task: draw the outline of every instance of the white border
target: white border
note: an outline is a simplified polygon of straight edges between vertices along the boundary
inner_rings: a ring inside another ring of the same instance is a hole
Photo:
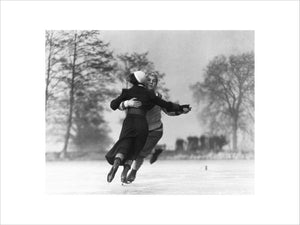
[[[1,223],[6,224],[125,224],[158,223],[181,224],[255,224],[295,224],[299,222],[299,83],[299,2],[222,2],[123,2],[6,2],[1,2],[1,133]],[[144,29],[169,30],[255,30],[256,81],[256,191],[254,196],[47,196],[44,192],[44,178],[45,174],[44,155],[45,144],[44,127],[44,32],[48,29],[74,29],[125,30]],[[116,201],[120,201],[117,208],[122,209],[127,202],[131,203],[130,209],[135,209],[135,217],[128,216],[129,210],[117,210],[117,215],[111,210]]]

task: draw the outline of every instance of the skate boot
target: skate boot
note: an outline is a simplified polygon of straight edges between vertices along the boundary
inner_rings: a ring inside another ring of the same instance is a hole
[[[158,157],[162,152],[164,150],[160,149],[155,149],[155,151],[152,155],[150,160],[150,164],[152,164],[157,161]]]
[[[109,183],[113,180],[116,173],[121,162],[121,159],[119,158],[115,158],[114,163],[112,167],[107,176],[107,182],[109,182]]]
[[[124,168],[121,175],[121,181],[122,183],[126,183],[126,180],[127,174],[130,169],[130,165],[125,164],[124,167]]]
[[[136,176],[137,170],[132,169],[127,177],[126,181],[128,184],[131,183],[135,180]]]

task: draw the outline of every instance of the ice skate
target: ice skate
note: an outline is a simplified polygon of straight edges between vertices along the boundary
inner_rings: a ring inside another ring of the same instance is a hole
[[[160,149],[155,149],[155,151],[152,155],[151,159],[150,160],[150,164],[152,164],[157,161],[158,157],[162,152],[164,150]]]
[[[128,184],[133,182],[135,180],[136,176],[137,170],[131,170],[126,180],[126,181]]]

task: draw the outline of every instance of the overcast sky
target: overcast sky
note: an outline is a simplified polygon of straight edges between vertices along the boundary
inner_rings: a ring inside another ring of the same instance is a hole
[[[102,36],[105,41],[110,42],[112,48],[116,54],[136,52],[138,53],[149,52],[149,58],[154,64],[156,69],[166,74],[165,79],[166,87],[170,89],[169,95],[172,101],[178,100],[181,104],[190,104],[193,109],[189,114],[176,117],[169,117],[163,114],[164,135],[159,144],[166,144],[170,148],[174,148],[176,138],[185,138],[191,135],[200,136],[205,130],[197,118],[198,111],[198,107],[193,98],[189,86],[200,80],[203,75],[203,71],[210,60],[214,57],[221,54],[225,55],[238,54],[250,51],[254,51],[254,31],[102,31]],[[121,128],[120,119],[124,117],[123,112],[107,112],[106,117],[111,128],[110,136],[117,141]]]

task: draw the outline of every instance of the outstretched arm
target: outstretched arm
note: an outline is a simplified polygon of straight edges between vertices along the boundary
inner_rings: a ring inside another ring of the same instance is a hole
[[[192,109],[188,106],[190,105],[181,105],[170,102],[167,102],[163,100],[161,94],[157,93],[155,95],[155,92],[151,92],[151,96],[154,103],[160,106],[165,113],[171,116],[174,116],[179,115],[185,113],[187,113]]]
[[[156,96],[152,99],[152,100],[154,104],[155,104],[161,107],[162,108],[164,108],[167,112],[176,111],[180,110],[180,105],[170,102],[165,101],[160,98]]]
[[[172,112],[168,112],[165,108],[162,108],[162,111],[166,114],[170,116],[177,116],[182,114],[186,114],[190,111],[191,111],[192,108],[188,106],[181,106],[184,108],[181,110]]]

